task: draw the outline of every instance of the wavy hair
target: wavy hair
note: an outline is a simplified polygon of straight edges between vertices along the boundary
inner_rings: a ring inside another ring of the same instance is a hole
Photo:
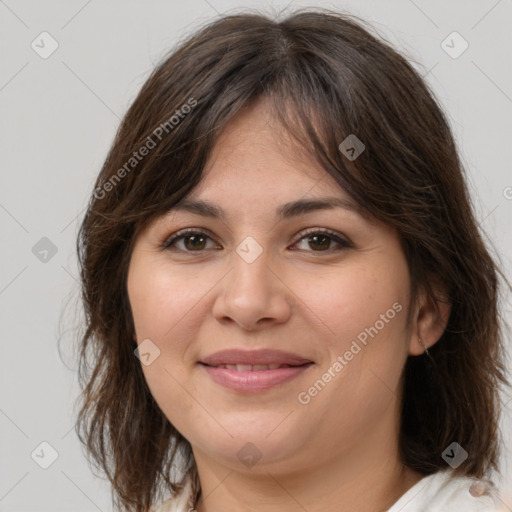
[[[208,23],[166,56],[150,75],[124,117],[98,177],[77,240],[85,324],[79,347],[79,378],[82,390],[76,431],[92,463],[103,470],[112,484],[114,502],[126,511],[147,512],[163,495],[180,491],[187,476],[193,477],[196,497],[201,493],[190,443],[170,423],[153,399],[135,354],[134,325],[126,288],[128,268],[135,238],[144,227],[189,194],[201,180],[203,169],[222,129],[241,109],[262,96],[269,99],[280,124],[363,208],[398,231],[410,271],[413,295],[422,286],[436,302],[433,283],[442,283],[452,308],[445,333],[426,355],[409,357],[405,365],[399,446],[402,464],[426,475],[446,467],[441,453],[455,439],[469,454],[456,473],[482,477],[499,466],[499,387],[507,383],[499,302],[500,271],[479,232],[456,145],[443,110],[423,78],[403,56],[357,17],[325,10],[309,9],[293,13],[279,22],[259,13],[233,14]],[[367,149],[352,162],[338,148],[349,134],[356,134]]]

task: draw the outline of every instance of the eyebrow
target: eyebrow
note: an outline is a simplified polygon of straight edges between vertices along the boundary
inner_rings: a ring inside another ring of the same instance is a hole
[[[277,208],[276,215],[280,220],[283,220],[316,211],[329,209],[340,208],[354,212],[364,216],[362,209],[358,204],[350,200],[337,197],[324,197],[326,198],[302,199],[286,203]],[[169,209],[171,211],[187,211],[194,214],[217,219],[226,219],[226,213],[221,207],[203,200],[192,200],[185,198]]]

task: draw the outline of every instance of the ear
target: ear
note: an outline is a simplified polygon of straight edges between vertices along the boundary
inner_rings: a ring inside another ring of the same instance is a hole
[[[447,326],[451,310],[451,305],[445,290],[441,285],[432,286],[435,298],[437,299],[433,300],[423,286],[418,294],[415,309],[411,318],[411,337],[409,343],[409,354],[416,356],[423,354],[425,350],[433,346],[441,337]]]

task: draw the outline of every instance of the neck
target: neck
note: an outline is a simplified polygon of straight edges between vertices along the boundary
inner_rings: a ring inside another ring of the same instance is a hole
[[[197,512],[223,512],[227,510],[270,512],[318,512],[382,512],[388,509],[409,489],[421,479],[422,475],[400,464],[396,458],[391,457],[386,449],[380,445],[370,458],[366,445],[365,456],[358,450],[325,460],[316,465],[310,465],[299,470],[289,471],[275,471],[270,467],[255,472],[257,465],[251,471],[241,472],[208,460],[206,464],[197,464],[202,490],[201,496],[196,506]],[[197,459],[205,461],[200,455]]]

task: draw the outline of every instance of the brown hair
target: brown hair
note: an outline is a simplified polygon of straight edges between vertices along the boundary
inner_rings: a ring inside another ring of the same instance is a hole
[[[105,471],[112,484],[115,501],[128,511],[145,512],[166,492],[179,490],[184,482],[177,470],[191,474],[197,486],[197,471],[189,442],[173,427],[156,404],[145,381],[139,360],[134,356],[134,326],[126,289],[127,273],[134,241],[141,230],[187,195],[200,182],[204,165],[223,127],[244,107],[261,97],[267,97],[282,125],[368,213],[398,229],[410,271],[414,294],[422,286],[435,301],[433,282],[442,283],[452,308],[446,331],[427,356],[409,357],[405,367],[399,455],[406,466],[427,475],[445,467],[441,452],[455,440],[468,452],[468,458],[455,472],[480,477],[498,466],[499,385],[506,382],[498,296],[499,272],[479,233],[454,140],[442,109],[417,71],[386,42],[370,33],[372,29],[356,17],[317,9],[297,12],[278,22],[256,13],[227,16],[208,24],[169,55],[151,74],[123,119],[98,179],[79,233],[78,247],[86,328],[80,344],[80,379],[83,389],[77,431],[92,460]],[[352,162],[337,147],[351,133],[365,144],[365,151]]]

